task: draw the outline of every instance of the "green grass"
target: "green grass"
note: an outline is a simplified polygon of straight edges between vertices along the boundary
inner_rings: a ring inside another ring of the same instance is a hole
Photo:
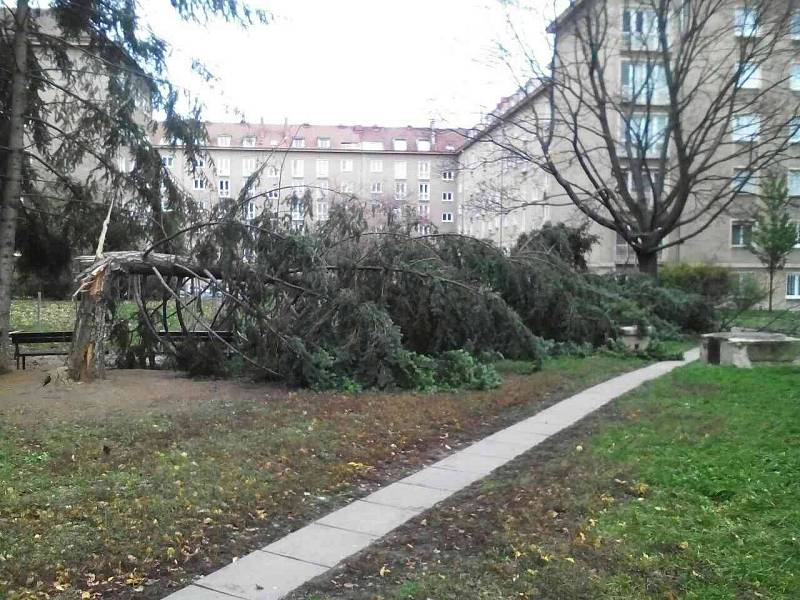
[[[370,590],[369,595],[348,592],[340,583],[327,583],[296,598],[371,598],[389,600],[439,598],[509,599],[514,598],[689,598],[694,599],[797,598],[800,577],[800,367],[766,366],[748,371],[695,364],[679,370],[618,402],[618,418],[599,417],[524,457],[516,466],[484,481],[477,491],[425,515],[425,526],[410,527],[395,540],[348,567],[337,579],[355,589]],[[392,576],[375,575],[384,566]]]
[[[776,309],[771,312],[764,310],[750,310],[739,313],[732,313],[728,315],[725,320],[728,326],[742,327],[750,329],[761,330],[795,335],[800,334],[800,309],[796,307],[785,309]]]
[[[40,310],[37,310],[37,299],[14,299],[11,305],[11,331],[20,330],[32,332],[41,331],[71,331],[74,327],[76,304],[71,301],[63,301],[43,300]],[[133,302],[123,302],[118,309],[119,314],[132,316],[136,314],[137,308]],[[169,307],[168,322],[172,330],[177,330],[180,326],[177,317],[172,312],[174,308],[174,304]],[[202,301],[206,315],[212,314],[219,301],[213,299]],[[194,328],[193,320],[187,313],[185,317],[188,329]],[[157,304],[150,301],[149,305],[154,306]],[[160,320],[155,324],[160,328]]]
[[[61,408],[63,417],[0,423],[0,598],[12,600],[56,594],[59,588],[91,592],[102,598],[159,598],[166,594],[166,581],[183,582],[197,572],[208,572],[331,509],[345,495],[358,493],[358,483],[382,477],[389,468],[393,477],[418,468],[425,457],[459,441],[468,440],[537,410],[538,405],[641,365],[642,361],[604,355],[584,359],[564,358],[548,362],[542,371],[527,376],[509,377],[500,389],[491,391],[425,394],[415,393],[316,394],[263,388],[240,400],[222,402],[212,397],[182,412],[171,413],[156,405],[149,412],[126,414],[123,406],[103,420]]]

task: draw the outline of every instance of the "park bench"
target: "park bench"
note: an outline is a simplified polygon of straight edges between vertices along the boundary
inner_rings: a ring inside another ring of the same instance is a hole
[[[742,368],[750,368],[754,362],[790,362],[799,360],[800,354],[800,339],[777,333],[749,331],[736,331],[732,332],[719,332],[704,334],[701,339],[701,361],[710,364],[731,365]]]
[[[71,344],[73,337],[73,331],[28,332],[22,331],[15,331],[10,333],[11,341],[15,348],[14,353],[14,358],[16,362],[16,368],[20,369],[20,360],[22,365],[22,370],[26,370],[26,357],[33,356],[49,356],[68,355],[70,350],[61,344]],[[216,331],[216,336],[212,336],[205,330],[184,332],[171,332],[159,331],[159,337],[168,336],[172,342],[206,337],[214,339],[218,336],[229,343],[233,340],[233,333],[229,331]],[[26,346],[35,346],[49,343],[49,347],[43,350],[31,350]]]

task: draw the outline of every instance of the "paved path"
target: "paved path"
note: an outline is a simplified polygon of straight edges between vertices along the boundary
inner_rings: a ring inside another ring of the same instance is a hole
[[[614,399],[653,379],[661,376],[686,363],[679,361],[658,363],[614,378],[570,397],[516,424],[491,435],[396,483],[389,485],[326,516],[240,559],[169,596],[166,600],[277,600],[311,579],[324,573],[341,561],[365,548],[409,520],[537,445],[550,436],[567,428]],[[685,354],[686,361],[697,360],[699,353],[697,349]]]

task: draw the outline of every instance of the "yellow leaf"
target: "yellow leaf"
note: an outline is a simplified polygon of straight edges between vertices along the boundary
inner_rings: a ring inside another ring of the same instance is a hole
[[[379,573],[382,578],[391,572],[390,569],[388,569],[387,565],[383,565],[380,570]]]

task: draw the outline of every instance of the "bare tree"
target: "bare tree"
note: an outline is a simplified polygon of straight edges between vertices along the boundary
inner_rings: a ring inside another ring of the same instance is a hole
[[[514,110],[490,114],[491,126],[476,131],[472,136],[490,141],[510,155],[530,162],[552,176],[560,194],[588,218],[616,232],[634,250],[641,272],[656,274],[658,252],[702,234],[721,214],[735,209],[745,196],[757,193],[757,174],[786,161],[800,133],[797,96],[789,88],[791,65],[797,52],[789,28],[799,26],[795,0],[752,0],[736,3],[725,0],[642,0],[630,5],[622,0],[580,0],[570,4],[549,27],[553,39],[551,64],[543,69],[530,54],[530,67],[539,81]]]
[[[150,116],[154,110],[164,114],[163,132],[166,139],[179,144],[189,157],[195,156],[205,136],[198,103],[191,102],[188,117],[181,117],[177,109],[183,99],[179,91],[166,80],[167,45],[141,22],[138,3],[121,0],[78,2],[71,0],[54,0],[46,11],[31,8],[27,0],[17,0],[0,8],[0,184],[2,188],[0,219],[0,356],[5,357],[8,339],[11,292],[19,218],[32,213],[51,215],[51,227],[74,226],[76,233],[95,240],[108,206],[114,201],[116,217],[124,213],[130,217],[122,231],[143,224],[151,237],[162,237],[181,210],[165,214],[162,204],[174,209],[189,203],[161,165],[161,157],[148,138],[156,130]],[[267,18],[261,11],[253,11],[234,0],[191,0],[171,3],[183,18],[202,22],[214,15],[242,24]],[[203,77],[211,75],[198,63],[195,68]]]

